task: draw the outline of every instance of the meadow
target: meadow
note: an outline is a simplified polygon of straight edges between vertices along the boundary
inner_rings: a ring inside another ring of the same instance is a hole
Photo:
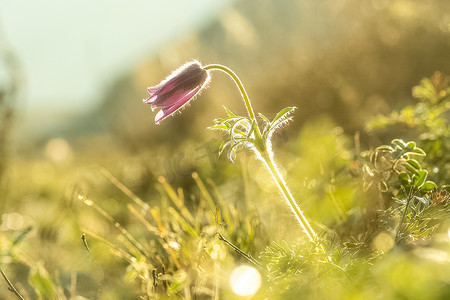
[[[360,28],[347,28],[346,15],[339,15],[331,3],[327,12],[336,18],[336,30],[342,34],[338,39],[329,27],[316,35],[330,36],[328,49],[321,39],[306,39],[286,18],[287,38],[262,50],[231,38],[233,31],[225,26],[211,36],[212,26],[195,38],[190,37],[139,63],[107,88],[102,106],[63,129],[32,139],[19,140],[15,135],[21,82],[10,71],[11,81],[0,92],[0,159],[1,217],[0,233],[1,299],[414,299],[450,299],[450,77],[448,28],[441,25],[447,4],[436,0],[420,12],[412,1],[389,1],[357,14]],[[255,25],[255,36],[266,43],[286,29],[281,27],[266,31]],[[183,69],[158,85],[170,72],[194,57],[206,64]],[[172,109],[173,99],[189,106],[160,120],[158,109]],[[368,38],[369,34],[386,27],[396,34]],[[239,2],[233,11],[245,15],[252,5]],[[193,102],[182,92],[203,90]],[[344,11],[351,15],[354,1],[343,1]],[[351,37],[361,44],[353,48],[344,43]],[[212,36],[224,37],[218,45]],[[274,15],[287,13],[281,7]],[[248,49],[236,54],[233,49]],[[247,18],[257,24],[252,14]]]

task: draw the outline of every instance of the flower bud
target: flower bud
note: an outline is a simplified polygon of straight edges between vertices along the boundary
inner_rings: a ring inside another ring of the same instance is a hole
[[[144,100],[145,103],[150,104],[153,110],[159,107],[162,108],[157,114],[155,118],[155,123],[158,124],[165,118],[174,113],[181,108],[201,92],[201,90],[206,87],[210,80],[210,77],[208,71],[204,70],[198,61],[193,61],[185,64],[175,71],[159,84],[153,87],[149,87],[148,90],[150,97]]]

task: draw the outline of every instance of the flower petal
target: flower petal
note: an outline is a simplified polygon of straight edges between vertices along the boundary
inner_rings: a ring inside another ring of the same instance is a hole
[[[176,104],[178,102],[182,99],[187,95],[191,93],[192,93],[193,90],[182,90],[178,91],[173,91],[173,92],[162,95],[157,96],[156,100],[146,103],[152,103],[152,106],[157,107],[169,107]],[[198,89],[193,89],[196,90]]]
[[[166,107],[165,107],[159,111],[155,117],[155,123],[159,125],[160,121],[177,111],[179,109],[183,107],[190,99],[194,97],[200,88],[199,86],[198,88],[190,91],[182,97],[177,100],[173,105]]]
[[[157,99],[157,95],[153,95],[148,98],[143,100],[144,103],[151,104]]]
[[[159,86],[156,86],[152,87],[148,87],[147,89],[150,95],[152,95],[159,91],[161,88]]]
[[[191,61],[180,67],[157,85],[152,87],[148,87],[149,98],[143,100],[144,102],[151,105],[152,110],[158,108],[162,108],[157,114],[154,121],[158,124],[162,120],[175,112],[182,107],[204,88],[206,87],[210,80],[210,77],[208,71],[204,70],[198,61]]]
[[[158,106],[165,106],[172,105],[172,103],[166,104],[165,100],[171,98],[174,93],[181,91],[186,91],[188,92],[201,86],[205,86],[205,82],[209,81],[209,75],[207,71],[203,70],[199,62],[194,61],[184,65],[174,72],[167,78],[156,86],[148,88],[150,94],[154,93],[153,94],[158,96],[154,104]],[[184,94],[180,94],[181,97]]]

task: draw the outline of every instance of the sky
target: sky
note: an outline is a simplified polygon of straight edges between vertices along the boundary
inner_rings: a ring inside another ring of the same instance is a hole
[[[0,0],[0,31],[18,57],[24,69],[26,85],[24,100],[28,112],[45,114],[56,111],[76,113],[86,111],[98,104],[99,97],[109,82],[122,71],[132,68],[139,60],[148,56],[166,43],[198,28],[214,18],[232,0],[94,0],[79,0],[75,1],[61,0]]]

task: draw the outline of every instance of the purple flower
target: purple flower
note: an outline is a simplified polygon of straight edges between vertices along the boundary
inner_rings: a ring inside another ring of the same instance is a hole
[[[149,87],[148,91],[151,97],[144,99],[144,103],[151,104],[152,110],[160,107],[162,108],[157,114],[155,118],[155,123],[159,124],[161,120],[174,113],[181,108],[197,95],[208,83],[210,79],[209,73],[202,68],[201,64],[197,61],[193,61],[185,64],[175,71],[159,84],[153,87]]]

